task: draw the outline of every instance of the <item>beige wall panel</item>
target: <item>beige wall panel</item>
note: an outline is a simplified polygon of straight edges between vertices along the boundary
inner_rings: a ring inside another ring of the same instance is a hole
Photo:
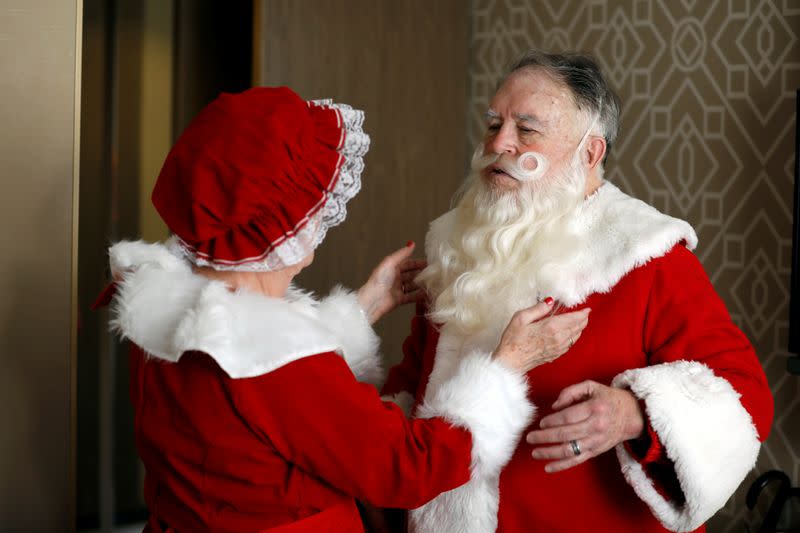
[[[529,47],[553,51],[581,50],[594,54],[623,101],[620,135],[607,164],[607,177],[623,189],[672,215],[690,221],[699,235],[697,254],[734,319],[752,341],[766,371],[776,400],[775,423],[754,471],[731,501],[709,524],[709,533],[743,531],[748,514],[744,502],[745,490],[756,474],[775,468],[784,470],[796,484],[800,481],[800,379],[786,373],[793,183],[795,90],[800,87],[800,12],[795,1],[728,2],[722,1],[685,2],[646,0],[598,0],[590,2],[565,2],[550,0],[473,1],[470,71],[470,137],[475,142],[483,133],[483,112],[506,65]]]
[[[72,338],[74,286],[74,193],[77,186],[76,137],[79,46],[81,2],[57,0],[7,0],[0,7],[0,149],[3,192],[0,197],[0,289],[0,402],[4,407],[0,416],[0,481],[0,531],[70,531],[74,493],[71,469],[71,435],[73,395]]]
[[[365,130],[372,136],[372,148],[367,156],[362,191],[348,206],[348,218],[342,225],[330,231],[313,264],[299,279],[302,286],[325,293],[337,281],[357,289],[380,258],[411,240],[418,242],[420,254],[429,222],[448,208],[450,199],[464,175],[467,159],[465,145],[468,38],[468,3],[461,0],[405,0],[310,1],[268,0],[256,3],[255,84],[290,86],[306,99],[329,98],[366,110]],[[383,352],[391,362],[399,356],[401,342],[407,333],[412,309],[406,308],[384,319],[377,328],[383,339]]]

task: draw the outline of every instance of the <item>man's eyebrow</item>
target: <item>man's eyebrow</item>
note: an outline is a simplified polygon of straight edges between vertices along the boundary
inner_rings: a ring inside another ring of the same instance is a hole
[[[517,121],[522,122],[527,122],[540,125],[544,122],[537,117],[533,115],[527,114],[515,114],[514,116]]]
[[[531,123],[537,125],[542,125],[545,123],[540,119],[534,115],[526,114],[520,114],[518,113],[513,115],[516,121],[520,122],[524,122]],[[487,120],[500,119],[502,118],[499,113],[491,109],[486,111],[485,117]]]

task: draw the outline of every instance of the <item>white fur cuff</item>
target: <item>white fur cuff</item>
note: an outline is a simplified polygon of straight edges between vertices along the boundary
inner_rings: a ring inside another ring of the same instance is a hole
[[[673,531],[690,531],[699,527],[723,506],[755,464],[760,444],[752,419],[739,400],[740,396],[726,380],[717,376],[706,366],[698,362],[678,361],[640,369],[629,370],[617,376],[611,385],[630,389],[636,397],[644,401],[648,418],[674,466],[686,502],[681,506],[666,500],[657,492],[640,463],[629,455],[621,443],[616,450],[625,478],[665,527]]]
[[[437,533],[450,532],[491,533],[496,530],[499,505],[499,473],[511,457],[523,430],[529,425],[534,413],[534,407],[527,398],[527,379],[496,362],[487,354],[475,352],[461,360],[454,376],[433,390],[426,391],[426,401],[418,410],[417,417],[424,418],[440,416],[459,426],[468,428],[472,435],[472,460],[470,481],[462,486],[441,494],[426,504],[410,512],[410,529],[415,533]],[[428,388],[437,386],[431,381]]]
[[[473,477],[497,475],[510,458],[523,429],[529,425],[535,410],[527,396],[528,390],[526,378],[492,359],[489,355],[475,352],[462,359],[454,376],[436,390],[426,394],[426,401],[418,410],[418,418],[443,417],[454,424],[469,429],[473,440],[472,463]]]
[[[335,286],[329,296],[321,301],[317,307],[319,318],[326,328],[333,332],[342,345],[346,362],[357,379],[362,382],[378,385],[382,383],[384,375],[378,350],[380,340],[372,328],[362,310],[354,293],[348,291],[340,286]]]

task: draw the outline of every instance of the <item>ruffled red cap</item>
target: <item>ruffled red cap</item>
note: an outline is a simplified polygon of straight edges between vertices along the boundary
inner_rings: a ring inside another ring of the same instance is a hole
[[[323,240],[327,229],[341,222],[346,216],[346,202],[359,191],[364,156],[369,146],[369,137],[362,132],[363,112],[328,101],[306,102],[287,87],[275,88],[253,88],[238,94],[222,94],[199,113],[182,134],[166,158],[153,192],[152,201],[161,216],[175,236],[170,242],[170,249],[196,264],[222,270],[276,270],[300,262]]]

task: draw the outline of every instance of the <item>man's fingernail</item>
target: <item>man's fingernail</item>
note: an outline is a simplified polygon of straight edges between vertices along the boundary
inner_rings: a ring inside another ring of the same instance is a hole
[[[554,301],[555,300],[551,297],[547,297],[546,299],[545,297],[544,303],[549,306],[553,305]]]
[[[410,240],[408,242],[407,240],[406,246],[409,247],[413,246],[414,245],[414,241]]]

